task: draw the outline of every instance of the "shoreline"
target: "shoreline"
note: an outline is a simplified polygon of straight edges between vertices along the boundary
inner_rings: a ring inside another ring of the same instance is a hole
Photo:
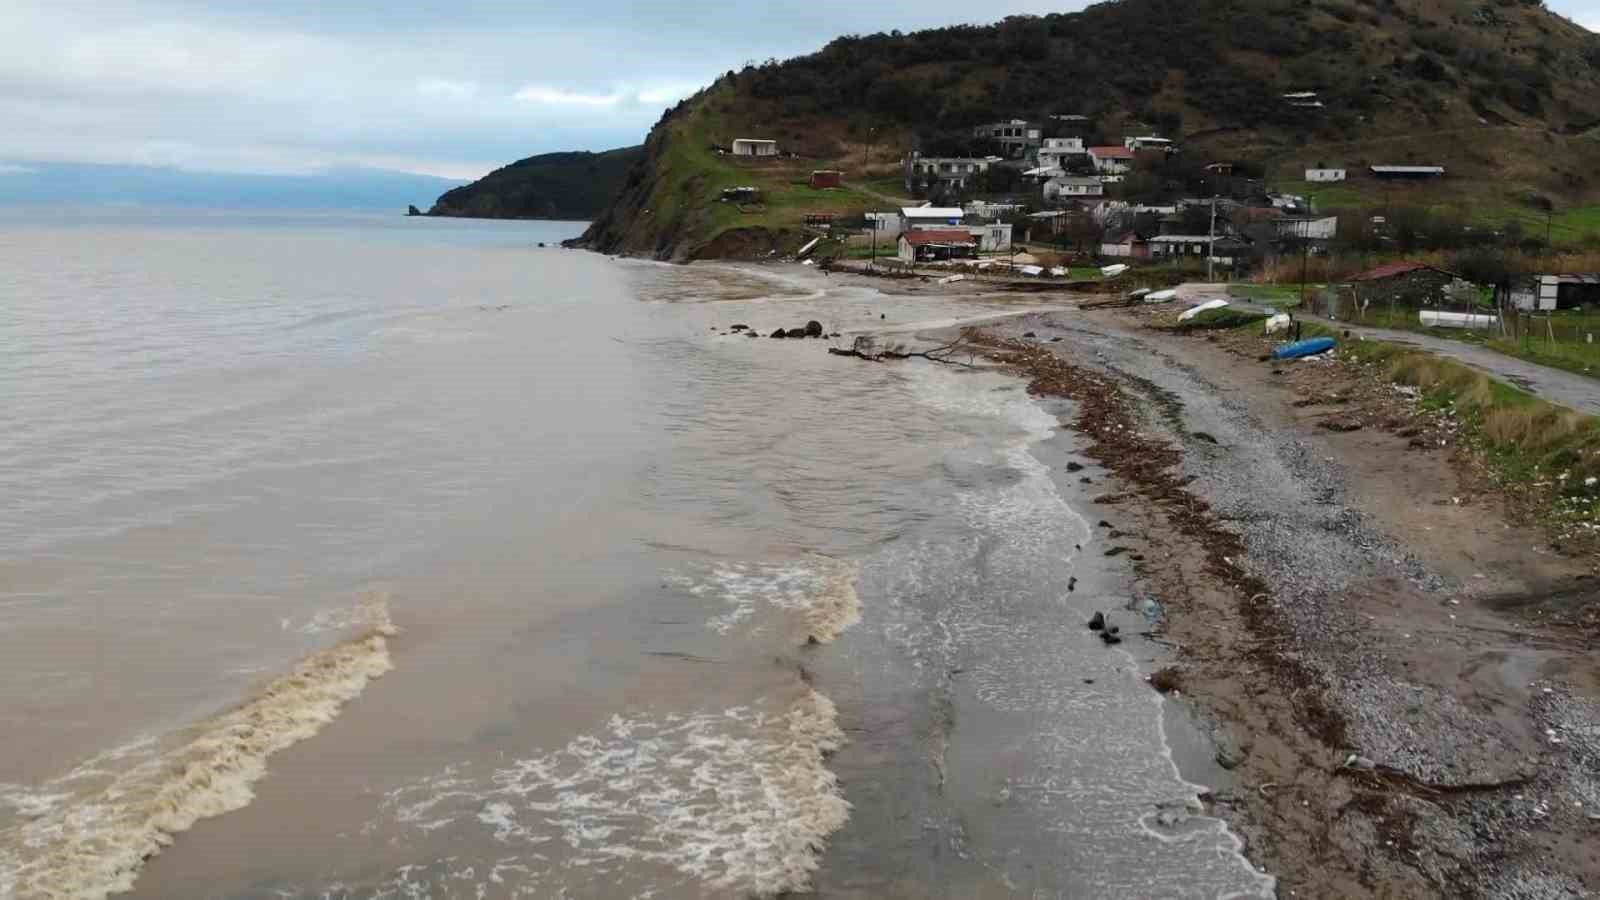
[[[1593,721],[1597,669],[1571,635],[1523,635],[1490,601],[1555,575],[1535,536],[1490,508],[1495,527],[1465,535],[1447,519],[1459,515],[1459,476],[1446,464],[1429,483],[1415,483],[1432,450],[1387,467],[1383,454],[1407,450],[1396,435],[1318,433],[1265,372],[1196,338],[1157,336],[1115,316],[1079,313],[1026,316],[980,332],[990,356],[1030,380],[1035,395],[1072,395],[1092,401],[1068,427],[1094,440],[1088,452],[1112,469],[1121,484],[1089,508],[1139,522],[1117,528],[1139,588],[1160,597],[1169,615],[1154,639],[1172,648],[1176,669],[1164,683],[1213,735],[1217,759],[1238,786],[1209,794],[1207,806],[1247,840],[1246,856],[1276,876],[1284,896],[1507,895],[1508,885],[1535,886],[1517,896],[1565,896],[1595,886],[1596,863],[1577,849],[1596,826],[1582,742],[1556,743],[1557,721],[1577,736]],[[1504,550],[1490,574],[1471,571],[1496,543]],[[1443,499],[1442,513],[1407,511]]]

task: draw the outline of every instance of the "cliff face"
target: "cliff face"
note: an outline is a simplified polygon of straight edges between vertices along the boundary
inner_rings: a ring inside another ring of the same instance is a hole
[[[494,171],[475,182],[450,190],[439,197],[427,214],[434,216],[513,219],[591,219],[604,210],[615,195],[626,172],[642,155],[642,147],[630,147],[601,153],[575,152],[545,154],[524,159]]]
[[[592,249],[681,260],[711,255],[763,256],[798,242],[806,214],[850,216],[903,203],[897,160],[913,146],[938,156],[988,152],[972,138],[974,124],[1020,118],[1045,124],[1046,133],[1117,144],[1125,134],[1159,133],[1179,140],[1185,163],[1235,162],[1290,190],[1306,169],[1323,165],[1360,170],[1371,164],[1431,164],[1449,168],[1450,188],[1419,203],[1454,206],[1469,217],[1518,206],[1534,193],[1570,205],[1600,200],[1600,37],[1528,0],[1118,0],[1074,14],[1010,18],[996,25],[838,39],[811,56],[730,73],[665,115],[652,131],[614,199],[577,243]],[[778,140],[783,158],[736,158],[716,151],[740,137]],[[844,188],[813,191],[806,176],[823,167],[845,171]],[[762,202],[740,205],[718,202],[722,188],[757,187]],[[1329,195],[1353,208],[1368,201],[1357,186]]]

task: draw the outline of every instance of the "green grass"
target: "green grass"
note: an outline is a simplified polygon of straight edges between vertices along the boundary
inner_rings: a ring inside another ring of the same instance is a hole
[[[1422,327],[1417,309],[1376,307],[1357,317],[1348,318],[1351,323],[1411,332],[1464,343],[1479,345],[1506,355],[1584,375],[1600,378],[1600,314],[1574,311],[1555,313],[1548,329],[1542,319],[1522,318],[1520,328],[1532,331],[1515,337],[1502,336],[1498,327],[1484,330]],[[1588,333],[1595,335],[1597,343],[1590,344],[1585,337]],[[1550,341],[1552,331],[1557,340]]]
[[[1229,286],[1228,291],[1232,297],[1279,309],[1291,309],[1301,305],[1302,299],[1300,285],[1271,285],[1238,283]],[[1309,294],[1323,289],[1324,285],[1307,284],[1306,290]]]
[[[1306,322],[1304,336],[1328,336],[1338,339],[1341,356],[1368,366],[1392,382],[1417,388],[1423,408],[1449,413],[1459,424],[1466,444],[1482,453],[1496,479],[1531,502],[1533,511],[1558,534],[1600,538],[1600,419],[1542,401],[1533,395],[1452,360],[1404,346],[1378,341],[1343,341],[1336,330]]]

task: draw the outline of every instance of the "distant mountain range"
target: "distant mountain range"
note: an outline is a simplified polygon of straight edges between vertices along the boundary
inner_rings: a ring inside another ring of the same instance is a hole
[[[163,167],[17,162],[0,164],[0,205],[134,205],[247,209],[316,210],[390,210],[402,215],[410,204],[422,203],[461,183],[455,180],[381,169],[346,167],[310,175],[272,175],[199,172]]]

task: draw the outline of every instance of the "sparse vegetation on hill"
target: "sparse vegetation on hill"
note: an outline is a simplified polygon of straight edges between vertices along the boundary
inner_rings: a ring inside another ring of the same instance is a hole
[[[733,71],[662,118],[614,205],[597,220],[584,242],[599,249],[681,258],[703,255],[717,235],[732,228],[798,229],[805,212],[856,213],[885,203],[903,151],[983,152],[971,136],[974,124],[1017,117],[1045,123],[1046,134],[1082,136],[1092,143],[1119,142],[1123,134],[1157,132],[1182,140],[1186,163],[1231,160],[1286,182],[1320,162],[1357,170],[1369,164],[1440,164],[1451,172],[1439,201],[1492,210],[1484,218],[1529,218],[1527,196],[1546,196],[1568,211],[1600,200],[1600,38],[1535,3],[1518,0],[1118,0],[1072,14],[1010,18],[999,24],[839,38],[814,55]],[[738,159],[714,151],[737,137],[774,138],[788,158],[778,161]],[[715,203],[719,188],[744,184],[762,188],[770,199],[763,212],[743,211]],[[813,192],[802,184],[813,167],[845,170],[845,190]],[[1363,203],[1380,189],[1360,181],[1342,189],[1348,198]],[[1321,108],[1294,107],[1283,94],[1315,91]],[[1087,125],[1049,119],[1066,112],[1090,117]],[[1434,204],[1425,186],[1407,202]],[[1571,216],[1580,230],[1588,212]]]
[[[642,147],[630,147],[600,153],[580,152],[551,153],[527,158],[498,169],[470,184],[453,189],[440,196],[426,215],[456,217],[508,219],[590,219],[601,212],[615,195],[630,167],[642,157]]]

